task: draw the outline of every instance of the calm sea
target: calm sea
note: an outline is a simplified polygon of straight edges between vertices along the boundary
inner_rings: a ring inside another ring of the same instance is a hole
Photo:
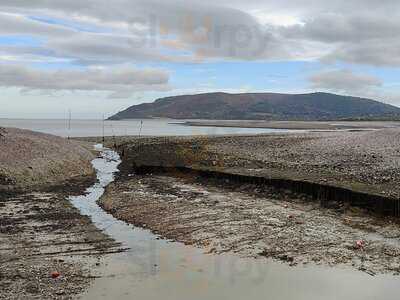
[[[138,135],[140,131],[143,136],[173,136],[196,135],[211,135],[234,134],[253,134],[277,132],[281,132],[286,130],[263,129],[251,128],[229,128],[201,127],[193,127],[185,126],[175,123],[181,123],[184,121],[168,120],[144,120],[141,125],[141,120],[109,121],[104,121],[104,134],[107,136]],[[29,119],[0,119],[0,126],[5,127],[14,127],[52,134],[65,137],[69,136],[74,137],[99,136],[103,135],[103,120],[71,120],[71,129],[68,129],[68,120]]]

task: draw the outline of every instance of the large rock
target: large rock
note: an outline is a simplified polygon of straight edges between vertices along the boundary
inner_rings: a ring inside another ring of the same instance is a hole
[[[84,147],[78,142],[68,140],[60,137],[24,130],[12,128],[0,128],[0,191],[24,191],[32,189],[41,189],[63,184],[69,181],[77,180],[95,175],[91,162],[93,155],[88,149]]]

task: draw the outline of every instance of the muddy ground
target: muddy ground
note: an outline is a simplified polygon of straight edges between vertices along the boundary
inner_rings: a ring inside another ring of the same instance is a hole
[[[305,264],[338,265],[352,267],[372,275],[383,273],[400,274],[400,227],[397,220],[376,217],[358,209],[347,207],[343,204],[331,202],[328,208],[321,208],[319,204],[304,195],[297,195],[287,191],[280,191],[270,187],[247,184],[240,184],[219,180],[175,174],[168,175],[122,176],[108,187],[105,195],[100,199],[99,204],[117,218],[144,228],[148,228],[163,237],[204,248],[206,252],[215,253],[232,252],[245,257],[272,258],[292,265]]]
[[[120,246],[94,226],[88,217],[81,215],[77,209],[72,206],[67,197],[71,195],[80,195],[84,193],[86,187],[93,183],[92,178],[87,181],[59,187],[48,188],[48,192],[40,192],[8,195],[0,194],[0,299],[72,299],[84,291],[93,279],[92,275],[104,254],[120,251]],[[52,272],[59,272],[60,276],[52,279]]]

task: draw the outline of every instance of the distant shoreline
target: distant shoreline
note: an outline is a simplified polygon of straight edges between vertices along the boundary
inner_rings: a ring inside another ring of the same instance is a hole
[[[326,130],[355,129],[353,130],[362,129],[378,129],[400,127],[400,122],[396,121],[236,121],[223,120],[219,121],[188,121],[180,123],[174,123],[185,126],[208,127],[224,127],[247,128],[283,129],[290,130]]]

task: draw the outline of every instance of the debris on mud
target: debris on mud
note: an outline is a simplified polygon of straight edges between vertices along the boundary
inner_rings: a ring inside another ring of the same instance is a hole
[[[266,186],[247,184],[240,185],[216,179],[195,177],[184,175],[174,174],[168,175],[122,176],[108,187],[104,196],[99,200],[99,204],[116,217],[127,222],[150,229],[163,237],[204,248],[207,253],[217,253],[232,252],[242,256],[259,258],[264,257],[275,259],[293,265],[304,264],[341,265],[353,267],[369,274],[385,273],[400,274],[400,227],[397,220],[374,217],[359,209],[348,207],[340,203],[331,203],[330,208],[321,208],[319,204],[304,195],[297,195],[289,191],[282,191]]]
[[[89,218],[80,214],[69,201],[66,193],[73,190],[76,195],[85,192],[83,187],[78,185],[63,192],[59,192],[18,194],[11,196],[0,196],[0,299],[72,299],[83,292],[92,279],[92,271],[104,254],[119,251],[120,245],[96,228]]]

